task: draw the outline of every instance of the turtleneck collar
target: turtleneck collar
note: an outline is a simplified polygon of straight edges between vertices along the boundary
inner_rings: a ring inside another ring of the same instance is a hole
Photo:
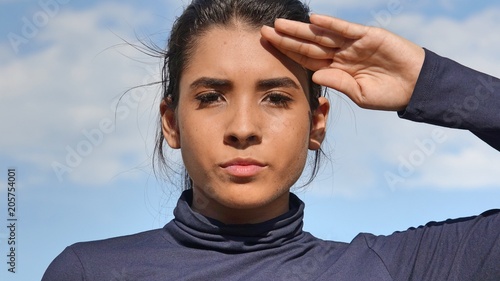
[[[182,194],[174,211],[174,220],[165,226],[165,230],[171,233],[175,240],[183,246],[200,249],[213,250],[230,253],[248,252],[278,247],[297,240],[302,236],[303,217],[304,203],[294,194],[290,192],[290,207],[288,212],[280,216],[268,221],[256,224],[228,225],[216,220],[208,218],[192,210],[190,204],[192,201],[192,190],[186,190]]]

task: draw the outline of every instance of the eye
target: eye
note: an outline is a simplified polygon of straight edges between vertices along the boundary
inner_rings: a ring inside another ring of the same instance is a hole
[[[200,106],[207,106],[224,101],[224,98],[222,94],[217,92],[205,92],[196,96],[196,100],[198,100],[200,104]]]
[[[267,101],[272,104],[276,106],[284,108],[288,108],[290,103],[292,100],[290,97],[284,94],[277,92],[272,92],[265,97],[264,101]]]

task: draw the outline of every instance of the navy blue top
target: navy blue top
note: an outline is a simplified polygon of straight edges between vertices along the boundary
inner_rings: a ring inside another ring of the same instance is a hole
[[[290,193],[290,208],[287,213],[264,223],[249,225],[226,225],[195,212],[190,207],[192,191],[184,191],[174,211],[175,218],[163,228],[133,235],[92,242],[77,243],[66,248],[51,264],[45,273],[42,281],[103,280],[222,280],[364,280],[435,280],[500,281],[500,210],[488,211],[479,216],[434,223],[385,236],[376,236],[369,234],[358,234],[351,243],[344,243],[321,240],[302,230],[304,203],[294,195]],[[495,148],[500,149],[500,81],[460,65],[426,50],[426,59],[410,103],[406,110],[399,113],[402,118],[451,127],[468,129]]]

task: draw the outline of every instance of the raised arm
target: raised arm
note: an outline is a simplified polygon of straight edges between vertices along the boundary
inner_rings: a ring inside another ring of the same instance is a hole
[[[263,37],[288,56],[305,67],[315,71],[313,78],[316,83],[338,90],[346,95],[362,108],[397,111],[402,118],[443,126],[469,130],[496,149],[500,151],[500,80],[496,78],[461,65],[456,62],[439,56],[403,38],[383,29],[360,25],[327,16],[312,15],[310,24],[279,19],[275,23],[275,28],[263,27],[261,31]]]
[[[383,29],[365,26],[322,15],[311,15],[311,24],[307,24],[280,19],[275,22],[275,28],[267,27],[262,28],[262,36],[282,52],[307,68],[316,71],[313,78],[316,83],[326,86],[344,93],[358,105],[363,108],[396,111],[405,109],[410,100],[425,57],[424,49],[415,44]]]

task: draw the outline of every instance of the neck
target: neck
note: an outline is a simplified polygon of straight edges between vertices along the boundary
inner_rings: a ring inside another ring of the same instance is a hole
[[[193,191],[193,199],[191,206],[193,210],[209,218],[214,219],[228,225],[241,224],[256,224],[271,220],[272,219],[284,214],[289,211],[289,193],[288,191],[276,198],[270,199],[259,204],[245,205],[223,204],[213,198],[208,197],[202,192],[198,192],[196,188]]]

